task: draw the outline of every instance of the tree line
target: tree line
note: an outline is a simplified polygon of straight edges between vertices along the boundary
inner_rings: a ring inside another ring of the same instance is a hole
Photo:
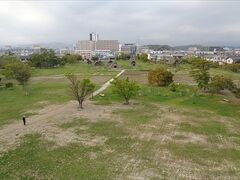
[[[35,53],[31,55],[30,59],[26,62],[22,62],[18,57],[12,54],[0,56],[0,74],[4,75],[7,79],[14,79],[18,81],[18,83],[24,87],[28,84],[27,83],[31,76],[32,67],[41,68],[51,68],[66,65],[64,64],[69,64],[76,63],[80,61],[82,61],[82,57],[80,55],[76,54],[66,54],[61,58],[57,57],[55,53],[52,49],[41,49],[39,53]],[[9,82],[5,84],[7,88],[14,86],[13,85],[13,83]],[[0,80],[1,82],[1,77]]]

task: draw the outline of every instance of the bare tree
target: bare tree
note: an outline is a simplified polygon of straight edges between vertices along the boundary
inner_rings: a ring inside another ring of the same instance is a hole
[[[88,95],[92,93],[95,87],[95,85],[88,79],[79,80],[77,76],[74,74],[67,74],[66,76],[67,78],[70,82],[70,87],[73,98],[78,101],[79,105],[79,106],[82,110],[83,106],[83,102]]]

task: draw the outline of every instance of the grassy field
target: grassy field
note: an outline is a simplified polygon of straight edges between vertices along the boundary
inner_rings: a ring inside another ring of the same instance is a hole
[[[105,92],[107,99],[110,95],[113,100],[110,105],[101,105],[101,107],[112,110],[109,118],[105,117],[95,120],[91,118],[87,119],[79,118],[59,125],[63,132],[73,132],[82,139],[86,138],[88,142],[94,141],[97,144],[85,144],[80,141],[63,146],[58,146],[52,141],[44,140],[40,134],[29,135],[23,138],[20,146],[0,157],[1,179],[31,178],[36,179],[64,179],[68,178],[73,179],[132,179],[136,178],[155,179],[160,179],[164,178],[171,179],[207,179],[211,178],[222,179],[233,179],[239,177],[240,167],[240,134],[239,112],[239,106],[235,105],[222,104],[217,101],[218,97],[211,98],[207,101],[213,104],[217,103],[217,106],[211,107],[205,107],[201,102],[201,97],[194,103],[184,103],[187,95],[176,100],[175,95],[164,95],[165,90],[160,90],[162,97],[150,96],[143,95],[132,102],[132,105],[127,108],[122,105],[117,108],[112,107],[120,101],[119,97],[115,97],[109,92]],[[98,102],[105,101],[99,97]],[[227,114],[221,114],[224,109]],[[209,95],[204,98],[208,99]],[[178,102],[177,106],[174,102]]]
[[[88,75],[94,75],[92,74],[99,75],[111,75],[118,74],[116,73],[120,70],[110,69],[106,66],[103,66],[97,67],[93,65],[88,65],[88,64],[84,62],[79,62],[81,63],[73,64],[67,64],[67,65],[55,68],[45,69],[37,69],[39,68],[33,69],[33,76],[42,76],[57,75],[61,74],[63,75],[67,73],[74,73]]]
[[[123,100],[113,92],[111,87],[104,92],[104,97],[97,96],[86,104],[85,109],[77,112],[77,117],[69,120],[66,109],[65,116],[61,120],[47,124],[42,133],[26,128],[26,130],[33,132],[22,137],[18,145],[7,152],[0,153],[0,179],[239,179],[240,175],[240,100],[227,92],[217,95],[212,95],[196,91],[193,80],[188,75],[189,67],[185,66],[176,73],[175,81],[180,84],[175,92],[171,92],[168,87],[152,87],[147,84],[146,71],[142,71],[153,67],[151,65],[142,63],[138,69],[133,70],[125,61],[120,61],[121,67],[128,69],[124,76],[137,81],[142,85],[138,96],[132,99],[129,106],[123,105]],[[32,94],[28,97],[20,96],[23,92],[18,86],[13,90],[7,90],[1,91],[0,102],[0,107],[18,107],[18,113],[14,114],[10,109],[0,110],[3,115],[2,122],[11,115],[13,119],[24,111],[21,101],[27,98],[25,106],[29,105],[29,108],[38,108],[43,105],[36,103],[44,101],[56,103],[68,101],[66,81],[63,77],[63,70],[57,73],[54,68],[54,72],[37,70],[36,75],[31,81]],[[95,82],[102,83],[112,76],[111,72],[97,72],[92,70],[86,71]],[[211,73],[216,74],[224,73],[231,75],[239,82],[239,74],[214,69]],[[53,132],[44,132],[53,128]],[[50,79],[46,76],[51,74]],[[229,102],[223,101],[228,98]]]
[[[55,103],[62,103],[67,101],[71,99],[67,92],[67,87],[66,83],[40,83],[36,84],[30,84],[28,87],[30,95],[26,96],[25,95],[25,91],[20,86],[16,86],[12,89],[10,89],[0,90],[0,115],[1,113],[0,120],[0,125],[6,124],[16,120],[20,120],[23,115],[29,116],[32,115],[31,110],[38,109],[50,104]]]
[[[32,115],[31,111],[37,109],[45,107],[47,105],[59,103],[63,103],[71,100],[70,93],[68,89],[68,84],[67,80],[64,76],[65,73],[78,73],[81,78],[89,78],[95,83],[97,88],[105,82],[115,76],[118,72],[118,70],[113,70],[102,67],[95,67],[82,63],[78,63],[80,64],[68,65],[63,67],[48,69],[33,69],[33,76],[30,80],[29,84],[27,87],[27,91],[29,91],[29,95],[25,97],[25,90],[21,86],[17,85],[18,83],[14,81],[10,80],[3,79],[3,83],[6,82],[12,82],[16,85],[12,88],[8,89],[0,89],[0,126],[4,124],[9,123],[17,119],[19,120],[24,115],[28,116]]]

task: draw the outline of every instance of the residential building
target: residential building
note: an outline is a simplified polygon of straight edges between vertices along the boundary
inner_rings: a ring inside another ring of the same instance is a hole
[[[92,51],[99,50],[115,52],[119,51],[119,44],[118,40],[99,40],[99,35],[95,33],[90,33],[90,40],[79,40],[76,45],[76,50],[87,50]]]
[[[125,44],[121,45],[120,50],[121,52],[129,54],[134,55],[137,53],[137,45],[132,43],[127,43],[129,44]]]
[[[119,51],[119,44],[118,40],[99,40],[95,42],[96,44],[96,49],[94,50],[109,50],[113,52]]]
[[[226,58],[226,61],[224,61],[228,64],[235,64],[240,63],[240,56],[233,56]]]
[[[87,40],[79,40],[76,45],[76,50],[87,50],[94,51],[95,49],[95,41]]]

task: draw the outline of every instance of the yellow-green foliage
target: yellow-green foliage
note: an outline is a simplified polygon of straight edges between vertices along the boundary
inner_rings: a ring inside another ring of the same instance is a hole
[[[149,71],[148,76],[148,82],[153,85],[162,86],[167,86],[173,82],[173,74],[165,68],[163,67],[159,67],[155,69]]]

